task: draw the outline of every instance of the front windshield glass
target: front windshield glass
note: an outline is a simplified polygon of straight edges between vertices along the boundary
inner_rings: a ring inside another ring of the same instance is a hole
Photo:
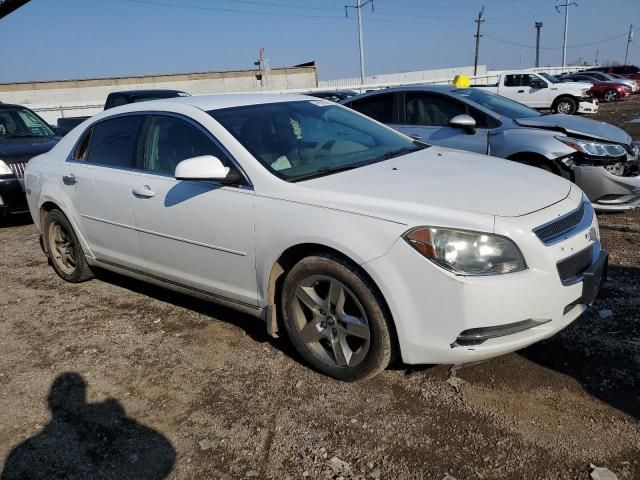
[[[555,76],[548,73],[542,72],[543,73],[539,73],[539,74],[552,83],[560,83],[560,80],[556,77]]]
[[[0,139],[43,137],[50,137],[54,136],[53,130],[39,117],[28,109],[22,108],[10,108],[0,108]]]
[[[283,102],[228,108],[210,111],[209,114],[231,133],[258,161],[274,174],[288,181],[295,181],[317,177],[370,164],[417,150],[426,145],[415,143],[409,138],[362,116],[353,111],[326,100]]]
[[[539,112],[524,105],[509,99],[505,97],[474,88],[467,88],[465,89],[458,89],[453,91],[454,94],[467,99],[480,105],[500,115],[513,119],[534,117],[542,115]]]

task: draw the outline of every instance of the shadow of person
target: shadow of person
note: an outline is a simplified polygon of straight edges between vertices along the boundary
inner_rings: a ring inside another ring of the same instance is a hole
[[[76,373],[64,373],[57,377],[51,387],[47,403],[53,417],[43,430],[14,448],[7,458],[0,480],[30,479],[163,479],[173,470],[176,456],[175,450],[167,438],[158,432],[135,421],[127,416],[122,406],[113,398],[100,403],[86,404],[86,384],[82,376]]]

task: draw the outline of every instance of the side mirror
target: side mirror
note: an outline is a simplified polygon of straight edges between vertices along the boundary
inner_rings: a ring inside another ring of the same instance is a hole
[[[175,178],[179,180],[207,180],[222,181],[226,180],[230,171],[230,167],[225,167],[217,157],[210,155],[204,155],[183,160],[176,166],[175,173]]]
[[[451,127],[464,129],[468,133],[475,133],[476,122],[474,118],[469,115],[465,114],[454,116],[454,117],[450,119],[449,124]]]

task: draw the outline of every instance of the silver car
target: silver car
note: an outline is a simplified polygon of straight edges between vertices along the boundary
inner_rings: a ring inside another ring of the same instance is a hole
[[[441,85],[401,87],[370,92],[348,99],[343,104],[426,143],[487,154],[542,168],[571,180],[585,192],[597,210],[628,210],[640,204],[640,170],[638,160],[638,146],[627,133],[613,125],[580,117],[558,114],[546,115],[509,99],[477,89]]]

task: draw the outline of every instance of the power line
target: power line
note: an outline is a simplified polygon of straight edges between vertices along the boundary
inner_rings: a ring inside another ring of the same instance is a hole
[[[627,32],[608,38],[598,41],[581,44],[567,45],[566,48],[575,48],[591,46],[600,44],[621,38],[627,36]],[[520,47],[527,48],[535,49],[536,47],[534,45],[530,45],[509,41],[492,35],[485,32],[483,35],[496,41],[507,44]],[[565,47],[539,47],[543,50],[559,50]]]

